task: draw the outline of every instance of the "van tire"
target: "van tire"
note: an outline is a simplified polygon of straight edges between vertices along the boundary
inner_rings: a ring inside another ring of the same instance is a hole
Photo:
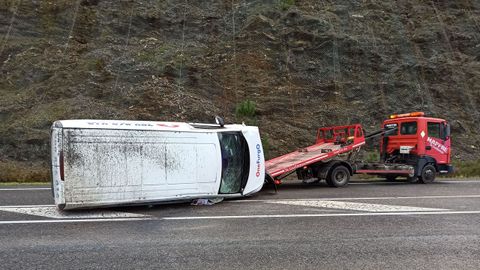
[[[432,183],[435,179],[436,173],[436,169],[433,165],[429,164],[428,164],[423,167],[422,171],[420,179],[419,177],[420,183],[427,184]]]
[[[327,184],[332,187],[343,187],[347,185],[350,179],[350,172],[347,167],[343,166],[344,165],[341,165],[334,167],[330,173],[328,175],[326,179]]]

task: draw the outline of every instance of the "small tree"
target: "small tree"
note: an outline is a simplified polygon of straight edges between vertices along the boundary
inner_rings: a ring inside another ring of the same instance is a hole
[[[250,100],[246,100],[237,105],[235,113],[238,120],[239,119],[245,119],[245,118],[249,119],[253,119],[255,116],[256,110],[256,106],[254,102]]]

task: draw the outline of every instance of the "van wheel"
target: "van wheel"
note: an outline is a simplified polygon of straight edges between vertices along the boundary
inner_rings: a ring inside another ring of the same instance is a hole
[[[350,172],[345,166],[341,165],[334,168],[326,179],[327,184],[332,187],[342,187],[347,185],[350,179]]]
[[[436,174],[436,170],[434,166],[429,164],[428,164],[423,168],[421,176],[419,179],[421,183],[426,184],[432,183],[435,179]]]

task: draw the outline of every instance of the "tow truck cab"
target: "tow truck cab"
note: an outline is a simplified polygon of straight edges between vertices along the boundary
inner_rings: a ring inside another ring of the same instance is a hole
[[[415,177],[421,177],[424,172],[427,165],[431,168],[435,167],[435,173],[440,173],[444,174],[453,172],[453,167],[451,164],[451,140],[450,125],[446,120],[437,118],[425,117],[424,112],[413,112],[413,113],[390,115],[390,119],[385,120],[382,127],[385,131],[380,143],[381,147],[381,156],[384,163],[401,163],[415,166]]]

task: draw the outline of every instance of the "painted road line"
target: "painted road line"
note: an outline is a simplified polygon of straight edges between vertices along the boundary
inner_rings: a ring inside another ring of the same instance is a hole
[[[103,210],[98,210],[76,211],[71,212],[63,211],[58,210],[55,206],[41,206],[29,207],[22,206],[18,207],[0,207],[0,211],[29,215],[39,216],[48,218],[59,219],[81,219],[112,218],[139,218],[146,217],[146,215],[115,211]]]
[[[472,194],[470,195],[438,195],[416,196],[402,196],[380,197],[349,197],[341,198],[343,197],[334,198],[336,197],[328,198],[321,198],[321,200],[335,201],[352,200],[385,200],[418,199],[438,199],[461,198],[480,198],[480,194]],[[277,200],[268,200],[243,199],[239,200],[229,200],[224,202],[235,203],[261,202],[274,202]],[[302,199],[282,199],[286,201],[311,200],[319,200],[319,198],[306,198]]]
[[[451,184],[460,183],[480,183],[480,180],[444,180],[446,181],[441,180],[437,180],[433,183],[447,183]]]
[[[402,182],[401,181],[395,182],[384,182],[380,181],[376,182],[372,182],[351,182],[347,184],[350,185],[356,186],[361,185],[411,185],[411,183],[407,182],[408,181]],[[480,183],[480,181],[437,181],[428,185],[445,184],[476,184]]]
[[[357,181],[353,180],[348,183],[349,185],[352,184],[356,185],[361,184],[380,184],[380,183],[388,185],[389,184],[411,184],[406,180],[404,181],[400,180],[393,182],[387,182],[384,180],[363,181]],[[469,183],[480,183],[480,180],[434,180],[436,181],[432,184],[439,183],[446,183],[451,184],[462,183],[460,184]]]
[[[55,207],[55,205],[0,205],[0,208],[15,208],[30,207],[30,208],[35,207]]]
[[[375,204],[363,203],[349,202],[337,201],[315,200],[298,200],[294,201],[284,200],[278,200],[276,201],[272,201],[267,203],[274,204],[280,204],[287,205],[308,207],[321,208],[327,208],[331,209],[344,210],[363,211],[368,212],[424,212],[441,211],[445,211],[449,209],[429,208],[407,206],[391,205]]]
[[[47,190],[51,190],[51,188],[0,188],[0,191],[30,191]]]
[[[358,182],[352,181],[354,182],[349,182],[349,185],[368,185],[375,184],[390,185],[394,185],[403,184],[407,185],[412,184],[407,181],[385,182],[385,180],[378,180],[376,181],[372,181]],[[468,183],[473,184],[479,184],[480,182],[479,180],[446,180],[444,181],[440,180],[436,180],[433,184],[440,183],[457,184],[464,184]]]
[[[204,220],[227,219],[247,219],[270,218],[297,218],[320,217],[346,217],[369,216],[404,216],[427,215],[443,215],[480,214],[480,211],[442,211],[438,212],[395,212],[377,213],[373,212],[363,213],[336,213],[314,214],[289,214],[281,215],[283,214],[271,215],[256,215],[222,216],[194,216],[166,217],[160,219],[162,220]]]
[[[0,221],[0,225],[17,224],[32,224],[53,223],[74,223],[95,222],[117,222],[132,221],[136,221],[153,220],[150,218],[106,218],[100,219],[102,218],[98,219],[66,219],[36,220],[18,220],[4,221]]]

